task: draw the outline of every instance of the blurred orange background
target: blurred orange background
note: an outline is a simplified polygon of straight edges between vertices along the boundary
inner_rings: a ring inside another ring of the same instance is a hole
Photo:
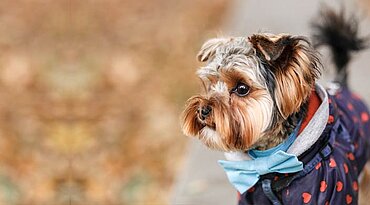
[[[174,177],[182,160],[186,139],[180,132],[179,114],[186,99],[198,86],[194,73],[196,66],[195,55],[203,40],[217,33],[228,6],[227,0],[216,0],[211,3],[207,0],[179,1],[164,0],[146,1],[89,0],[81,1],[22,0],[18,1],[2,0],[0,4],[0,168],[0,205],[48,205],[71,204],[75,205],[146,204],[167,204]]]

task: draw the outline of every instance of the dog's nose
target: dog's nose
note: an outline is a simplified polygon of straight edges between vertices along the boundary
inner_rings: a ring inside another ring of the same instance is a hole
[[[208,106],[203,106],[201,109],[201,115],[202,119],[204,119],[209,116],[210,112],[211,114],[212,108],[211,107],[207,105]]]

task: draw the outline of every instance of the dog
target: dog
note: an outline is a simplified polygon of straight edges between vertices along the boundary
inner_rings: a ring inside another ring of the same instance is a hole
[[[367,44],[366,39],[358,36],[358,23],[352,18],[347,20],[342,12],[338,14],[328,8],[321,13],[321,20],[314,24],[315,36],[315,46],[305,37],[286,34],[278,34],[260,33],[245,37],[215,38],[205,42],[197,56],[199,61],[206,63],[197,72],[206,93],[193,96],[187,102],[182,115],[182,129],[185,135],[198,138],[209,148],[225,152],[228,161],[218,161],[225,170],[228,178],[239,192],[239,205],[250,204],[358,204],[359,190],[359,176],[370,154],[370,113],[361,98],[350,90],[347,82],[348,76],[347,68],[352,53],[365,49]],[[323,67],[316,46],[325,46],[330,47],[337,74],[328,91],[316,82],[320,75]]]

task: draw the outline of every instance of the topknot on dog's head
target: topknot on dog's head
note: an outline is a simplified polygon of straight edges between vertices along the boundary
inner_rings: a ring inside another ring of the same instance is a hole
[[[235,37],[237,38],[232,37],[226,38],[227,37],[223,38],[214,38],[207,41],[203,44],[200,50],[197,55],[197,57],[198,61],[203,62],[213,60],[214,56],[215,58],[216,53],[224,54],[231,54],[244,53],[248,52],[251,48],[250,44],[245,37]]]
[[[207,61],[208,59],[213,57],[215,54],[217,49],[225,44],[229,41],[229,39],[223,38],[213,38],[204,43],[201,48],[197,55],[197,57],[198,61],[203,62]]]

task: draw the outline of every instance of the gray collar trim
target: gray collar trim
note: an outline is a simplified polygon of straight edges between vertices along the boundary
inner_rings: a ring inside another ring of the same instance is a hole
[[[298,156],[300,155],[309,149],[319,138],[324,130],[326,126],[329,115],[329,108],[328,95],[324,88],[321,85],[317,84],[315,86],[317,94],[321,99],[322,103],[321,104],[303,131],[299,134],[297,138],[291,146],[286,152]]]

